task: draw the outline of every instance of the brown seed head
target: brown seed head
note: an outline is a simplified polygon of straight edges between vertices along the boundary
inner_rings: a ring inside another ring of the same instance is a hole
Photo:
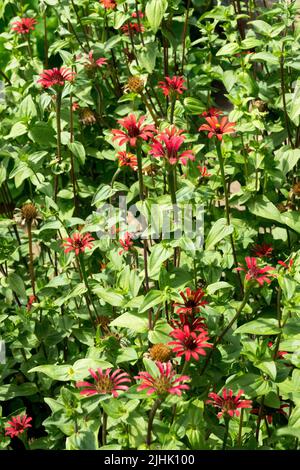
[[[124,89],[125,92],[133,92],[138,94],[142,93],[142,92],[144,88],[144,81],[138,76],[133,76],[129,78]]]
[[[81,109],[80,110],[80,116],[79,118],[82,123],[87,126],[92,125],[96,123],[96,117],[94,112],[89,108],[83,108]]]
[[[38,212],[36,208],[33,203],[29,203],[24,205],[23,206],[21,209],[21,214],[22,218],[27,224],[31,224],[38,216]]]
[[[166,362],[171,359],[172,354],[172,350],[166,345],[162,343],[157,343],[150,348],[150,355],[151,359],[155,361]]]

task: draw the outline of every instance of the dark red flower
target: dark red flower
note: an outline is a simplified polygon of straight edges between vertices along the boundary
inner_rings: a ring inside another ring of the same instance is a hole
[[[277,351],[276,356],[277,359],[283,359],[286,354],[288,354],[288,352],[284,351]],[[268,342],[268,347],[271,349],[273,347],[274,343],[271,341]]]
[[[25,35],[23,34],[28,34],[35,29],[35,24],[37,24],[37,21],[33,18],[21,18],[21,19],[12,23],[13,27],[11,29],[19,34]]]
[[[72,111],[74,112],[80,108],[79,103],[75,101],[75,102],[72,103]]]
[[[206,178],[206,177],[210,177],[211,175],[208,171],[206,166],[202,166],[200,165],[196,167],[199,169],[199,170],[201,177]]]
[[[130,233],[128,232],[126,232],[123,239],[120,239],[119,242],[121,245],[123,249],[119,251],[119,255],[123,254],[123,252],[126,252],[130,251],[130,250],[133,245],[132,237]]]
[[[201,116],[206,118],[207,117],[219,117],[219,116],[224,114],[223,111],[213,107],[212,107],[205,111],[201,114]]]
[[[257,265],[257,258],[251,257],[246,257],[245,259],[247,267],[243,267],[243,266],[236,268],[234,268],[238,271],[242,271],[246,272],[246,277],[245,275],[246,280],[251,281],[253,280],[258,282],[261,286],[265,283],[270,284],[272,280],[272,279],[269,278],[275,275],[269,272],[275,269],[274,267],[268,266],[261,268]]]
[[[171,165],[175,165],[179,160],[182,164],[186,165],[188,159],[193,160],[196,158],[191,150],[179,152],[181,146],[184,142],[186,136],[180,135],[184,132],[181,130],[179,130],[174,126],[166,129],[157,135],[153,140],[149,154],[150,154],[157,158],[166,158]]]
[[[27,305],[27,311],[30,311],[32,307],[32,305],[37,299],[35,295],[31,295],[29,298]]]
[[[150,138],[152,138],[155,131],[155,125],[142,125],[146,118],[147,117],[143,116],[137,121],[134,114],[130,114],[129,116],[123,119],[118,120],[118,122],[125,130],[125,131],[117,129],[112,130],[113,137],[112,141],[118,140],[121,147],[123,144],[128,142],[130,146],[135,147],[137,142],[137,139],[141,139],[146,141]]]
[[[138,11],[138,14],[139,18],[143,18],[144,17],[144,13],[140,11]],[[131,16],[133,17],[131,18],[137,18],[137,13],[135,12],[133,12]]]
[[[140,372],[134,379],[141,380],[141,384],[138,386],[137,391],[147,390],[147,395],[157,393],[158,395],[173,394],[181,396],[183,390],[189,389],[189,386],[184,383],[190,380],[189,376],[182,375],[180,376],[176,376],[176,372],[172,370],[172,365],[170,361],[166,363],[162,363],[157,360],[156,365],[158,369],[159,375],[154,376],[147,372]]]
[[[121,30],[124,34],[129,36],[131,34],[141,33],[144,32],[145,29],[143,25],[133,22],[127,22],[129,23],[125,23],[122,27],[121,25]]]
[[[174,329],[178,329],[183,330],[183,329],[185,325],[189,326],[190,330],[193,331],[198,331],[202,332],[203,330],[207,330],[207,326],[205,322],[205,318],[203,317],[195,317],[194,314],[183,313],[179,313],[179,320],[173,319],[171,320],[171,324]]]
[[[205,296],[205,292],[201,288],[194,291],[187,287],[185,293],[180,291],[180,295],[183,299],[183,303],[178,303],[174,304],[175,307],[179,307],[176,311],[177,314],[183,313],[186,314],[194,314],[200,312],[200,307],[206,305],[208,302],[202,298]]]
[[[95,239],[88,233],[82,234],[78,232],[76,232],[70,237],[66,238],[64,243],[63,244],[64,248],[65,246],[64,252],[67,253],[73,251],[75,251],[75,256],[79,255],[80,252],[84,252],[87,248],[91,249],[93,245],[92,241]]]
[[[120,369],[118,369],[111,373],[112,369],[108,369],[104,372],[101,368],[98,368],[96,372],[92,369],[88,369],[90,375],[94,378],[95,382],[91,383],[86,381],[80,381],[76,383],[76,387],[80,388],[84,387],[80,392],[81,395],[86,395],[88,396],[100,394],[112,394],[114,398],[118,397],[118,391],[126,391],[129,387],[124,383],[130,383],[131,381],[128,373],[124,372]]]
[[[106,9],[110,9],[112,10],[116,8],[117,4],[115,0],[99,0],[100,4]]]
[[[192,358],[199,361],[199,355],[205,356],[206,352],[204,348],[211,348],[212,344],[208,343],[209,338],[207,332],[203,331],[197,335],[195,331],[191,331],[190,327],[188,325],[184,325],[183,329],[176,329],[170,332],[170,336],[174,338],[177,341],[172,341],[168,343],[170,346],[174,346],[173,350],[176,354],[177,357],[185,356],[185,360],[189,361]]]
[[[119,165],[120,167],[125,166],[127,166],[134,170],[136,170],[138,165],[137,158],[135,155],[129,152],[124,151],[120,151],[119,153],[118,151],[117,157],[119,161]]]
[[[235,131],[235,127],[236,123],[232,122],[228,122],[228,119],[225,115],[219,122],[219,119],[215,116],[211,117],[209,117],[205,118],[205,119],[207,123],[200,126],[199,131],[208,131],[208,138],[213,138],[211,137],[216,136],[219,141],[221,141],[223,137],[224,134],[228,134],[236,132]]]
[[[33,418],[29,417],[25,414],[23,415],[19,415],[15,417],[14,417],[9,421],[7,423],[9,426],[5,428],[5,435],[6,435],[12,438],[17,437],[21,434],[28,428],[32,427],[32,425],[28,423],[33,420],[31,419]]]
[[[213,392],[208,395],[211,399],[206,401],[207,404],[210,404],[217,408],[222,409],[217,415],[219,419],[224,415],[229,417],[240,416],[240,409],[245,408],[243,409],[252,408],[252,400],[241,400],[240,397],[244,394],[244,390],[239,390],[236,396],[234,395],[232,390],[224,388],[221,396]]]
[[[282,266],[289,271],[290,271],[294,263],[294,260],[292,259],[291,258],[288,262],[288,263],[281,261],[282,260],[277,261],[278,264]]]
[[[272,245],[265,243],[260,244],[262,245],[257,244],[251,248],[254,255],[260,258],[269,257],[272,255],[273,248]]]
[[[40,78],[38,81],[44,88],[48,88],[54,86],[64,86],[65,82],[67,81],[71,81],[73,80],[75,76],[75,72],[72,72],[71,69],[64,67],[59,68],[61,69],[56,68],[45,70],[40,74]]]
[[[102,57],[98,59],[94,59],[93,55],[93,51],[90,51],[89,53],[85,55],[85,59],[84,60],[86,68],[90,69],[93,68],[102,67],[103,65],[107,65],[107,58]]]
[[[182,94],[184,90],[188,89],[184,86],[185,80],[183,76],[176,76],[170,77],[166,76],[164,81],[160,81],[158,85],[163,91],[164,95],[167,96],[174,94],[177,95]]]
[[[279,414],[280,414],[288,418],[287,414],[284,410],[284,408],[288,408],[290,406],[287,404],[282,404],[281,403],[280,408],[275,409],[270,407],[264,406],[263,405],[262,410],[260,406],[256,407],[258,408],[254,408],[253,407],[249,414],[253,414],[262,417],[260,418],[265,418],[270,425],[272,424],[274,415]]]

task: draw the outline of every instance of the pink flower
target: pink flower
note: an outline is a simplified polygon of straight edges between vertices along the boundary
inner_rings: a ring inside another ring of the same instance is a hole
[[[139,18],[143,18],[144,17],[144,13],[140,11],[138,11],[138,14]],[[137,18],[137,13],[135,12],[133,12],[131,16],[133,17],[131,18]]]
[[[174,126],[166,129],[157,135],[153,140],[149,154],[153,155],[156,158],[165,158],[171,165],[175,165],[179,160],[182,164],[186,165],[188,159],[193,160],[196,158],[191,150],[179,152],[181,146],[184,142],[186,136],[180,135],[184,132],[181,130],[179,130]]]
[[[270,276],[271,277],[275,275],[269,272],[275,269],[274,267],[268,266],[261,268],[257,265],[257,258],[251,257],[246,257],[245,259],[247,267],[243,267],[243,266],[236,268],[234,268],[238,271],[242,271],[246,272],[246,276],[245,277],[247,281],[251,281],[253,280],[258,282],[261,287],[265,283],[270,284],[271,282]]]
[[[219,419],[224,415],[230,417],[239,416],[240,412],[239,410],[243,408],[246,409],[252,407],[252,400],[241,400],[240,398],[243,393],[244,395],[244,390],[239,390],[236,396],[234,395],[232,390],[228,390],[224,387],[222,394],[222,396],[212,392],[208,396],[212,399],[205,402],[208,404],[210,404],[217,408],[222,409],[217,415]]]
[[[121,147],[123,144],[128,142],[131,147],[136,147],[137,139],[141,139],[146,141],[150,138],[152,138],[155,131],[154,125],[142,125],[146,118],[143,116],[137,121],[134,114],[130,114],[129,116],[123,119],[118,120],[118,122],[126,131],[115,129],[112,130],[113,137],[112,141],[118,140]]]
[[[80,392],[81,395],[86,395],[88,396],[100,394],[112,394],[114,398],[118,397],[118,391],[126,391],[129,387],[124,383],[130,383],[131,381],[128,373],[124,372],[120,369],[118,369],[111,373],[112,369],[108,369],[104,372],[101,368],[98,368],[96,372],[92,369],[88,369],[89,373],[96,382],[92,383],[85,381],[80,381],[76,383],[76,387],[79,388],[84,387]]]
[[[183,329],[176,329],[170,332],[170,336],[176,339],[176,341],[172,341],[167,344],[171,346],[176,346],[172,349],[176,354],[177,357],[185,356],[185,360],[189,361],[192,358],[199,361],[199,355],[205,356],[206,354],[205,348],[211,348],[212,344],[206,342],[210,339],[209,338],[206,332],[202,331],[198,336],[195,331],[191,331],[190,327],[188,325],[184,325]]]
[[[206,118],[207,117],[220,117],[218,116],[223,115],[223,111],[213,107],[212,107],[205,111],[201,114],[201,116]]]
[[[103,57],[95,60],[93,57],[93,51],[90,51],[87,55],[86,53],[85,60],[86,68],[93,68],[102,67],[102,66],[107,64],[107,60],[109,59]]]
[[[124,151],[120,151],[119,153],[118,151],[117,157],[119,162],[119,166],[121,167],[123,166],[127,166],[134,170],[136,170],[138,165],[137,158],[135,155],[129,152]]]
[[[294,263],[294,261],[295,260],[291,259],[287,262],[289,263],[284,262],[279,260],[277,263],[282,266],[289,271],[290,271]]]
[[[207,124],[204,124],[200,126],[199,131],[208,131],[208,138],[213,138],[211,137],[216,136],[219,141],[223,141],[222,140],[224,134],[234,133],[235,131],[235,127],[236,123],[232,122],[228,122],[228,118],[225,116],[219,121],[217,117],[213,116],[214,117],[209,117],[205,118]]]
[[[78,256],[80,252],[84,252],[86,248],[92,248],[93,244],[92,242],[95,238],[91,237],[90,233],[82,234],[78,232],[76,232],[70,237],[66,238],[64,243],[63,244],[64,248],[65,246],[64,252],[67,253],[73,251],[75,251],[75,255]]]
[[[100,4],[106,9],[110,9],[112,10],[116,8],[117,4],[115,0],[99,0]]]
[[[141,33],[144,32],[145,29],[143,25],[137,23],[131,22],[127,22],[129,23],[125,23],[122,27],[121,25],[121,30],[124,34],[129,36],[131,34]]]
[[[196,167],[199,169],[199,174],[200,172],[201,177],[206,178],[206,177],[210,177],[211,175],[212,174],[208,173],[207,168],[206,166],[202,166],[200,165]]]
[[[7,422],[9,426],[5,428],[5,435],[9,436],[12,438],[17,437],[21,434],[28,428],[32,427],[32,425],[28,423],[33,420],[32,419],[31,417],[27,417],[26,413],[23,415],[19,415],[15,417],[12,417],[12,420]]]
[[[40,74],[40,78],[38,81],[44,88],[48,88],[54,86],[64,86],[65,82],[67,81],[71,81],[75,78],[75,73],[71,71],[71,69],[65,67],[61,67],[60,69],[56,68],[45,70]]]
[[[198,331],[203,332],[203,330],[207,330],[207,326],[205,323],[205,318],[203,317],[195,317],[194,314],[180,313],[179,314],[179,320],[173,319],[170,322],[173,328],[183,330],[185,325],[187,325],[190,329],[190,331]]]
[[[141,380],[141,384],[138,386],[137,391],[147,390],[147,395],[152,395],[150,394],[156,393],[159,395],[172,394],[176,395],[181,396],[183,390],[188,390],[189,386],[184,383],[190,380],[190,377],[184,375],[180,376],[176,376],[176,372],[172,370],[172,365],[170,361],[166,363],[162,363],[157,360],[156,364],[159,374],[160,375],[154,376],[147,372],[140,372],[134,379]]]
[[[266,257],[270,257],[272,254],[273,249],[272,245],[265,243],[260,244],[262,245],[257,244],[253,246],[252,251],[254,255],[260,258]]]
[[[75,101],[75,102],[72,103],[72,111],[74,112],[80,108],[79,103]]]
[[[120,256],[121,255],[125,252],[131,251],[130,250],[133,245],[133,243],[131,235],[129,232],[126,232],[123,239],[120,239],[119,242],[121,245],[123,249],[118,252]]]
[[[14,31],[21,35],[28,34],[35,29],[35,24],[37,24],[37,21],[33,18],[21,18],[21,19],[12,23],[13,26],[12,29]]]
[[[166,76],[164,81],[160,81],[158,85],[163,91],[163,93],[166,97],[173,94],[178,95],[183,93],[183,91],[187,89],[184,85],[185,81],[184,77],[180,76],[176,76],[170,77]]]

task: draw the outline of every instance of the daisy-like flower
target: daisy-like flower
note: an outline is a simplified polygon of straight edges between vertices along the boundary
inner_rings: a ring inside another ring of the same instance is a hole
[[[272,256],[272,253],[273,249],[272,245],[265,243],[260,244],[257,244],[252,247],[252,251],[254,255],[260,258],[268,257]]]
[[[257,265],[257,258],[253,257],[246,257],[245,259],[247,267],[242,266],[234,269],[237,271],[242,271],[246,272],[245,279],[248,281],[254,281],[258,282],[261,287],[265,283],[270,284],[272,280],[271,278],[275,275],[269,271],[276,269],[268,265],[262,268]]]
[[[136,170],[138,165],[137,158],[135,155],[129,152],[124,151],[120,151],[119,153],[118,151],[117,157],[119,162],[119,166],[121,167],[123,166],[127,166],[134,170]]]
[[[174,394],[175,395],[181,396],[183,390],[188,390],[189,386],[185,382],[189,381],[191,377],[183,375],[181,376],[176,376],[176,372],[172,369],[172,365],[170,361],[166,363],[162,363],[157,360],[156,365],[158,372],[157,376],[154,376],[147,372],[141,372],[134,378],[137,380],[141,380],[141,384],[138,386],[137,391],[147,390],[147,395],[150,395],[154,393],[158,395]]]
[[[40,78],[37,83],[39,83],[44,87],[42,88],[47,88],[55,86],[64,86],[64,85],[66,81],[70,81],[71,82],[73,80],[75,76],[75,72],[74,72],[70,69],[65,67],[61,67],[60,69],[56,68],[45,70],[40,74]]]
[[[149,351],[149,354],[152,360],[155,361],[163,362],[163,363],[167,362],[171,359],[172,353],[172,349],[165,344],[161,343],[157,343],[152,346]]]
[[[194,331],[192,331],[188,325],[184,325],[183,329],[176,329],[172,331],[169,335],[176,339],[168,343],[170,346],[174,346],[173,350],[176,354],[177,357],[185,356],[185,360],[188,361],[192,358],[198,361],[199,359],[199,355],[206,356],[205,348],[212,348],[212,344],[208,343],[209,338],[207,332],[203,331],[198,334]]]
[[[72,111],[74,112],[80,108],[79,103],[75,101],[73,102],[72,103]]]
[[[135,114],[131,114],[123,119],[116,121],[126,130],[112,129],[113,141],[118,140],[120,146],[128,142],[131,147],[135,147],[139,138],[146,141],[150,138],[152,138],[155,131],[155,126],[150,124],[143,124],[146,118],[145,116],[140,117],[137,121]]]
[[[205,119],[207,123],[200,126],[199,131],[208,131],[208,138],[213,138],[211,137],[216,136],[219,141],[222,141],[223,135],[226,134],[234,133],[235,131],[235,123],[233,122],[228,122],[228,119],[225,115],[219,122],[219,119],[215,116],[211,117],[209,117],[205,118]]]
[[[286,262],[280,260],[276,262],[278,263],[278,264],[282,266],[289,271],[290,271],[294,263],[294,260],[292,259],[290,259],[287,264]]]
[[[115,0],[99,0],[99,2],[105,9],[112,10],[116,8],[117,4]]]
[[[101,68],[103,66],[107,64],[107,58],[102,57],[98,59],[94,59],[93,55],[93,51],[91,51],[87,54],[86,55],[84,60],[85,68],[90,69],[95,69],[99,67]]]
[[[223,111],[214,107],[212,107],[205,111],[200,115],[205,118],[208,117],[219,117],[219,116],[224,114]]]
[[[79,112],[79,121],[83,123],[86,126],[90,126],[96,123],[97,122],[97,118],[95,112],[91,109],[87,107],[83,107],[85,108],[81,108]]]
[[[193,314],[200,312],[200,307],[209,303],[203,299],[205,292],[201,288],[194,291],[187,287],[185,293],[180,291],[180,295],[183,299],[183,303],[177,303],[173,306],[178,307],[175,313]]]
[[[272,425],[274,415],[279,414],[288,418],[287,414],[284,410],[284,408],[289,408],[289,404],[282,404],[281,403],[280,408],[275,409],[275,408],[268,407],[264,405],[261,410],[260,405],[255,408],[254,409],[253,407],[249,414],[253,414],[261,417],[262,418],[266,418],[268,424]]]
[[[224,388],[221,395],[212,392],[208,395],[211,400],[207,400],[206,403],[211,405],[222,410],[216,415],[219,419],[223,416],[228,417],[240,416],[240,409],[244,408],[245,409],[251,409],[252,405],[252,401],[248,400],[240,399],[240,398],[244,393],[243,389],[238,391],[237,395],[233,395],[233,391],[228,389]]]
[[[14,417],[9,421],[6,424],[10,426],[5,427],[5,435],[10,437],[12,438],[17,437],[21,434],[28,428],[32,427],[32,425],[28,423],[33,420],[31,419],[33,418],[29,417],[25,414],[23,415],[19,415],[15,417]]]
[[[206,178],[211,176],[211,175],[208,171],[206,166],[204,166],[198,165],[197,167],[199,170],[199,172],[202,178]]]
[[[12,30],[16,32],[17,34],[26,35],[30,33],[30,31],[34,31],[35,27],[35,24],[37,24],[37,21],[33,18],[21,18],[21,19],[12,23],[13,27],[12,26]]]
[[[145,29],[143,25],[133,22],[127,22],[129,23],[125,23],[122,27],[121,25],[121,30],[124,34],[128,36],[131,34],[143,33]]]
[[[183,93],[187,88],[184,86],[185,80],[183,76],[176,76],[170,77],[166,76],[164,81],[160,81],[158,85],[162,90],[164,95],[167,96],[173,95],[178,96],[178,95]]]
[[[74,232],[71,237],[66,238],[64,244],[63,242],[63,247],[65,247],[64,252],[67,253],[74,251],[76,256],[77,256],[82,252],[84,252],[87,248],[91,249],[93,245],[92,241],[95,239],[90,235],[92,234],[88,233],[82,234],[78,232]]]
[[[111,394],[114,398],[118,397],[118,392],[128,390],[129,386],[124,384],[132,382],[131,381],[128,373],[124,372],[120,369],[118,369],[111,373],[112,369],[107,369],[104,371],[99,367],[96,372],[92,369],[87,369],[94,380],[94,384],[86,381],[79,381],[75,384],[77,388],[83,388],[80,392],[81,395],[86,395],[88,396],[100,394]]]
[[[23,227],[31,225],[32,227],[36,227],[38,225],[38,221],[42,219],[35,205],[31,203],[26,203],[20,208],[22,209],[16,208],[14,215],[14,219],[16,223],[21,225]]]
[[[123,239],[120,239],[119,242],[121,245],[123,249],[122,248],[119,252],[119,255],[123,254],[125,252],[131,251],[130,250],[133,245],[133,243],[131,235],[129,232],[126,232]]]
[[[156,158],[165,158],[171,165],[175,165],[179,160],[182,164],[186,165],[188,160],[193,160],[196,158],[191,150],[180,152],[180,148],[185,140],[185,136],[181,135],[184,131],[178,130],[175,126],[166,129],[157,135],[153,140],[149,154],[153,155]]]
[[[190,331],[198,331],[203,332],[203,330],[207,330],[207,326],[205,322],[205,318],[203,317],[197,317],[195,318],[194,314],[179,313],[179,320],[173,319],[172,318],[171,324],[174,329],[178,329],[182,330],[186,324],[190,329]]]

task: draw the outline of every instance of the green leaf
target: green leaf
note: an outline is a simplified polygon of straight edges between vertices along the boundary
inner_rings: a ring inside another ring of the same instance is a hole
[[[113,288],[105,289],[102,287],[95,287],[92,291],[107,303],[113,306],[118,307],[122,306],[124,303],[124,296],[120,293],[116,292]]]
[[[232,226],[228,226],[225,218],[221,218],[215,222],[210,230],[209,234],[207,236],[205,243],[205,249],[208,251],[212,249],[215,245],[227,236],[233,233],[233,228]]]
[[[33,383],[25,383],[23,384],[17,385],[13,384],[5,385],[0,386],[0,401],[3,401],[10,400],[16,397],[26,396],[30,396],[36,394],[38,391],[37,386]]]
[[[27,133],[27,126],[24,124],[20,122],[16,123],[12,126],[12,127],[9,134],[3,138],[6,140],[11,139],[18,137]]]
[[[238,52],[240,48],[238,44],[236,43],[227,43],[229,44],[225,44],[216,54],[216,56],[220,56],[233,55]]]
[[[69,149],[78,160],[81,165],[84,165],[86,157],[85,149],[81,142],[74,141],[76,142],[72,142],[68,143],[68,147]]]
[[[149,0],[151,1],[147,1],[145,11],[147,19],[149,23],[150,27],[155,34],[156,34],[161,23],[165,12],[166,12],[168,5],[168,1],[166,0]]]
[[[283,147],[275,153],[275,162],[277,163],[277,167],[281,170],[284,175],[284,176],[294,168],[298,162],[300,158],[300,149],[291,149],[286,146],[284,147]]]
[[[190,97],[186,97],[184,100],[184,106],[186,110],[189,114],[196,115],[201,114],[206,109],[206,105],[203,104],[199,99]]]
[[[276,366],[275,362],[270,360],[271,361],[255,361],[253,365],[261,370],[267,374],[271,379],[275,381],[277,373]]]
[[[142,304],[139,310],[140,313],[142,313],[159,304],[163,302],[164,298],[163,293],[159,290],[155,290],[151,289],[146,295]]]
[[[168,343],[171,339],[169,335],[169,334],[172,330],[172,329],[165,319],[162,319],[157,321],[155,325],[154,330],[151,330],[148,335],[149,340],[152,344],[163,343]]]
[[[27,297],[24,283],[21,277],[15,273],[10,273],[8,276],[7,280],[10,287],[19,297],[24,298],[26,299]]]
[[[241,334],[248,333],[246,334],[265,335],[269,335],[278,334],[282,331],[278,326],[278,320],[271,318],[261,318],[256,320],[251,321],[237,328],[234,332],[234,334]]]
[[[279,58],[268,52],[260,52],[251,55],[251,61],[266,62],[271,65],[278,65],[279,67]]]
[[[127,312],[118,317],[110,323],[110,326],[114,326],[118,327],[127,328],[132,330],[138,333],[143,333],[147,332],[148,328],[148,317],[146,314],[140,315],[135,315],[131,313]]]
[[[78,431],[78,432],[71,435],[66,438],[66,450],[97,450],[99,449],[98,444],[97,435],[95,432],[83,430]]]
[[[151,278],[155,278],[159,276],[160,269],[163,263],[172,255],[173,251],[172,249],[166,248],[161,244],[156,244],[152,249],[149,259],[149,275]]]
[[[39,372],[44,374],[51,378],[51,379],[59,381],[69,381],[70,377],[69,373],[71,366],[69,365],[40,365],[29,370],[28,372],[30,373]]]

